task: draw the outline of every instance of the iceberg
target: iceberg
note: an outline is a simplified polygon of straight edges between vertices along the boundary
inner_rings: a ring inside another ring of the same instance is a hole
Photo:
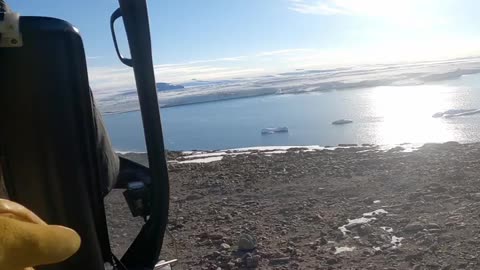
[[[442,118],[440,117],[447,118],[452,118],[462,116],[471,115],[480,113],[480,109],[453,109],[442,112],[438,112],[432,115],[433,118]]]
[[[333,121],[332,124],[335,125],[341,125],[351,123],[353,123],[353,121],[349,119],[338,119],[340,120]]]
[[[277,133],[286,133],[288,132],[288,128],[286,127],[271,127],[269,128],[265,128],[261,130],[261,134],[264,135],[272,134]]]

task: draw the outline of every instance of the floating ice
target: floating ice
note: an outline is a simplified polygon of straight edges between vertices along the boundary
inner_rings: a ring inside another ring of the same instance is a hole
[[[442,112],[438,112],[436,113],[431,117],[438,118],[442,117],[445,118],[452,118],[462,116],[471,115],[480,113],[480,109],[453,109]]]
[[[277,133],[288,133],[288,128],[286,127],[272,127],[268,128],[265,128],[261,130],[261,134],[264,135],[272,134]]]
[[[346,124],[353,123],[353,121],[349,119],[338,119],[340,120],[333,121],[332,124],[335,125],[342,125]]]

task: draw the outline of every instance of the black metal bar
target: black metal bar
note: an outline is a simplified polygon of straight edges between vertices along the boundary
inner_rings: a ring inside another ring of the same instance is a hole
[[[149,219],[137,237],[121,260],[128,269],[153,269],[159,257],[168,220],[169,196],[169,184],[167,167],[157,95],[152,58],[151,43],[146,0],[119,0],[120,7],[130,48],[141,111],[152,181],[152,212]]]
[[[128,59],[122,56],[119,49],[118,44],[116,37],[114,26],[115,21],[122,16],[122,13],[120,8],[118,8],[111,16],[110,22],[110,26],[112,37],[117,55],[121,62],[130,67],[133,67],[133,64],[131,59]]]

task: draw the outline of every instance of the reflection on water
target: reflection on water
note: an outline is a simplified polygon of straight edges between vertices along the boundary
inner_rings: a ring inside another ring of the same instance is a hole
[[[384,144],[395,144],[401,142],[442,142],[456,139],[454,130],[447,128],[444,119],[432,118],[433,113],[455,107],[452,87],[424,85],[426,86],[403,87],[400,91],[394,87],[379,87],[372,90],[369,95],[372,113],[383,119],[383,121],[379,122],[374,133],[377,142]]]
[[[167,148],[173,150],[210,149],[223,149],[256,146],[291,145],[336,145],[340,143],[353,143],[388,144],[442,142],[453,140],[461,142],[480,141],[480,114],[448,119],[431,117],[434,113],[451,109],[465,109],[480,108],[480,75],[469,75],[457,80],[448,81],[432,85],[404,86],[388,86],[364,89],[347,90],[295,95],[267,96],[166,108],[161,110]],[[139,111],[122,114],[106,116],[106,122],[114,145],[117,149],[143,151],[145,148]],[[261,135],[262,128],[285,126],[289,128],[289,133],[283,134]],[[335,126],[330,122],[344,118],[353,119],[353,124]]]

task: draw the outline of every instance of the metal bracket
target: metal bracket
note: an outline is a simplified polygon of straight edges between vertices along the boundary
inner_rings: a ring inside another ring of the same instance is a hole
[[[23,41],[19,25],[20,17],[19,13],[7,12],[5,13],[0,13],[0,47],[23,47]]]

